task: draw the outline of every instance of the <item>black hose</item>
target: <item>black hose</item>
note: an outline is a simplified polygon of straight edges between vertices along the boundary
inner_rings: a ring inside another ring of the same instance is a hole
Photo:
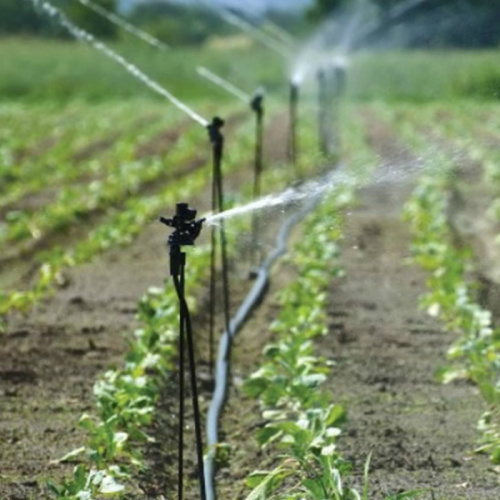
[[[252,311],[259,303],[267,290],[271,268],[275,261],[287,251],[288,239],[294,227],[318,205],[323,197],[319,196],[308,202],[306,206],[292,214],[283,224],[276,238],[276,246],[268,255],[265,261],[257,270],[257,278],[252,288],[230,323],[229,327],[220,338],[216,368],[214,393],[209,407],[206,424],[208,452],[205,457],[205,479],[207,500],[216,500],[216,494],[214,482],[215,468],[214,464],[215,454],[215,446],[218,442],[218,426],[221,413],[226,400],[229,368],[229,353],[233,339],[250,315]]]

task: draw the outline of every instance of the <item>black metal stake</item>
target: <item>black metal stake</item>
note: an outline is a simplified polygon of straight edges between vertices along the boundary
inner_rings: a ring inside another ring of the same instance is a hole
[[[184,421],[185,411],[185,365],[184,361],[185,351],[184,339],[185,333],[185,323],[183,319],[182,311],[180,312],[179,327],[178,351],[179,357],[178,371],[179,373],[179,407],[178,448],[178,499],[183,500],[183,493],[184,477],[183,473],[184,463],[184,429],[185,425]],[[184,295],[184,279],[182,279],[181,285],[182,295]],[[183,271],[180,276],[183,277],[184,273]]]
[[[182,250],[182,246],[192,246],[200,233],[204,220],[195,221],[197,211],[190,209],[186,203],[178,203],[176,213],[172,219],[160,218],[161,222],[174,229],[168,240],[170,259],[170,274],[173,280],[179,302],[179,395],[180,399],[178,465],[178,499],[183,500],[184,464],[183,456],[184,438],[184,400],[185,396],[184,379],[185,374],[184,351],[184,336],[187,336],[188,355],[192,398],[194,417],[200,491],[200,500],[206,500],[206,493],[203,456],[203,448],[200,411],[199,409],[194,342],[191,319],[185,296],[185,278],[186,254]]]
[[[255,95],[251,102],[251,109],[255,112],[256,120],[255,160],[254,161],[254,175],[253,198],[255,200],[259,198],[261,194],[261,179],[263,168],[263,136],[264,130],[263,126],[264,116],[264,96],[262,92],[258,91]],[[257,253],[258,247],[257,243],[258,239],[260,218],[255,210],[252,215],[252,236],[251,259],[252,264],[258,264],[257,259]]]
[[[318,89],[318,126],[319,148],[320,152],[325,156],[330,153],[330,142],[328,126],[328,117],[330,114],[328,109],[329,102],[328,95],[327,76],[324,69],[319,69],[317,73]]]
[[[330,138],[329,149],[329,154],[336,155],[340,154],[341,141],[339,121],[340,117],[340,101],[345,90],[346,82],[346,71],[344,66],[336,63],[330,70],[330,75],[329,94],[328,98],[329,102],[327,106],[328,112],[327,125],[329,130],[328,133]]]
[[[298,149],[297,124],[298,114],[299,86],[297,82],[292,81],[290,85],[289,119],[290,124],[289,125],[288,152],[289,161],[295,165],[297,171]]]
[[[223,179],[222,164],[224,149],[224,137],[221,130],[224,125],[224,121],[220,117],[215,117],[207,128],[209,133],[209,137],[213,148],[213,164],[212,193],[213,197],[212,204],[214,209],[214,213],[220,213],[224,211],[224,202]],[[227,242],[224,218],[219,221],[219,236],[221,252],[221,266],[223,286],[223,300],[225,327],[227,332],[230,332],[230,300]],[[214,344],[215,308],[216,254],[216,240],[215,233],[216,229],[213,225],[212,230],[212,242],[211,283],[210,312],[211,316],[210,323],[211,328],[210,337],[210,363],[213,368],[214,362]]]

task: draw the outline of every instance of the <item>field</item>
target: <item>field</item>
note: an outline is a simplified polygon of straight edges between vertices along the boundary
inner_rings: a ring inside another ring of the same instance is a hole
[[[126,43],[114,46],[205,117],[221,116],[225,119],[224,187],[227,209],[252,201],[255,124],[251,111],[223,91],[198,78],[193,68],[201,63],[250,92],[263,82],[267,88],[262,195],[269,195],[295,185],[296,202],[265,207],[257,213],[257,248],[251,213],[226,219],[231,318],[258,280],[249,278],[275,247],[286,221],[293,220],[285,254],[272,266],[266,292],[231,343],[230,362],[228,391],[215,442],[209,446],[203,426],[206,464],[214,463],[214,482],[218,499],[392,499],[491,500],[499,498],[500,434],[499,262],[500,208],[500,73],[495,52],[427,52],[358,54],[348,67],[348,85],[335,117],[333,155],[319,151],[315,82],[305,88],[299,109],[297,162],[291,163],[288,152],[287,66],[278,58],[265,65],[257,47],[184,49],[163,55]],[[108,498],[177,499],[178,387],[178,301],[169,271],[167,238],[172,231],[157,220],[174,214],[176,202],[187,201],[202,216],[212,210],[212,158],[207,131],[160,99],[98,53],[80,44],[11,39],[0,41],[0,214],[0,499],[13,500],[49,498],[76,500]],[[186,290],[193,320],[200,407],[204,425],[213,395],[213,355],[210,343],[210,258],[211,226],[207,222],[194,249],[188,249]],[[200,498],[190,397],[186,398],[185,453],[185,499]],[[227,325],[222,299],[215,301],[216,342]],[[224,271],[215,271],[219,287]]]

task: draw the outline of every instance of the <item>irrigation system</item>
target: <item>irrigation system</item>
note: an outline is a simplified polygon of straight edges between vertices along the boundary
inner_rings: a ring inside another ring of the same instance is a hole
[[[227,241],[225,227],[225,222],[221,221],[218,228],[219,240],[217,240],[217,228],[212,225],[211,232],[211,254],[210,277],[210,313],[209,352],[211,374],[213,375],[214,357],[215,327],[216,310],[217,256],[217,248],[220,247],[220,253],[223,293],[223,306],[225,327],[229,332],[230,326],[230,296]],[[207,127],[213,150],[212,195],[212,213],[220,213],[224,212],[224,197],[222,164],[224,149],[224,137],[222,133],[222,129],[224,122],[221,118],[215,117],[210,125]]]
[[[33,4],[54,19],[77,39],[89,44],[206,129],[212,149],[212,213],[206,218],[197,219],[197,212],[186,203],[178,203],[173,217],[159,220],[174,231],[168,237],[170,273],[179,303],[178,369],[179,376],[178,467],[178,499],[183,500],[185,482],[186,372],[188,368],[194,418],[198,481],[201,500],[215,500],[217,496],[215,481],[215,451],[219,438],[219,421],[227,396],[232,344],[236,335],[262,299],[268,287],[272,265],[286,252],[288,239],[294,227],[319,204],[330,188],[342,179],[343,171],[333,169],[318,179],[311,180],[277,194],[262,197],[262,188],[265,99],[263,91],[259,90],[252,95],[204,67],[196,68],[199,74],[246,104],[255,114],[255,151],[252,203],[226,211],[222,167],[225,145],[223,132],[224,120],[216,116],[209,122],[132,63],[71,21],[61,10],[44,0],[31,0]],[[209,360],[214,389],[206,420],[206,429],[208,452],[203,458],[202,420],[199,407],[195,351],[195,336],[186,297],[185,275],[187,263],[184,247],[193,246],[201,232],[203,224],[210,226],[211,257],[210,262],[210,283]],[[251,257],[255,280],[250,291],[231,318],[229,264],[225,220],[245,213],[252,213],[252,239],[255,243]],[[332,103],[339,98],[344,84],[344,69],[334,65],[318,71],[319,141],[322,153],[329,154],[332,128]],[[216,9],[224,19],[287,59],[291,58],[295,41],[283,30],[271,24],[272,36],[225,9]],[[274,206],[293,207],[292,212],[278,230],[274,247],[261,264],[256,260],[260,210]],[[292,78],[289,83],[289,116],[288,153],[290,162],[298,169],[298,112],[301,78]],[[163,50],[167,48],[163,43],[90,0],[76,0],[81,4],[155,47]],[[217,284],[219,271],[222,277],[222,305],[224,326],[215,357],[215,342],[217,311]]]
[[[130,74],[152,90],[169,101],[173,105],[187,115],[193,120],[203,127],[207,127],[209,122],[153,79],[135,65],[113,50],[108,46],[86,31],[82,29],[75,24],[60,10],[47,1],[31,0],[35,7],[39,8],[44,12],[54,19],[72,35],[77,39],[88,43],[95,49],[113,61],[121,66]]]
[[[298,174],[298,157],[299,153],[298,138],[298,111],[300,92],[300,86],[301,82],[297,79],[291,79],[289,86],[289,124],[288,147],[288,156],[289,160],[295,167]]]
[[[227,80],[221,77],[205,67],[198,67],[197,70],[200,75],[209,81],[213,83],[244,103],[249,105],[251,110],[255,113],[256,121],[256,128],[254,164],[253,200],[259,199],[261,193],[261,179],[264,163],[263,154],[264,118],[265,110],[264,105],[265,95],[263,89],[258,89],[253,96],[243,91]],[[256,262],[258,246],[259,220],[258,214],[254,213],[252,217],[252,236],[251,261]]]
[[[169,219],[163,217],[159,220],[167,226],[174,229],[168,240],[170,260],[170,273],[175,287],[179,302],[179,346],[178,350],[179,362],[179,409],[178,462],[178,500],[184,500],[184,467],[185,391],[184,381],[185,377],[185,337],[187,341],[187,345],[193,410],[195,427],[196,449],[198,464],[198,475],[201,500],[206,500],[206,492],[204,472],[202,432],[201,427],[201,416],[199,408],[194,340],[191,318],[185,295],[185,284],[186,254],[182,248],[186,246],[193,246],[201,231],[204,219],[196,220],[196,210],[190,209],[186,203],[178,203],[175,215]]]

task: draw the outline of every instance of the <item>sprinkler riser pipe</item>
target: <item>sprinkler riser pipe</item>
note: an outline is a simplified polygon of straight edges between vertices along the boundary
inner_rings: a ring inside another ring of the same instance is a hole
[[[346,70],[345,66],[337,64],[330,69],[329,74],[329,83],[327,93],[328,102],[327,107],[328,111],[327,124],[328,129],[327,133],[329,138],[328,145],[328,154],[334,155],[339,153],[341,141],[340,137],[339,114],[340,103],[346,87]]]
[[[261,177],[263,169],[263,157],[264,123],[264,98],[262,94],[258,93],[254,98],[251,104],[251,108],[255,112],[256,120],[255,154],[254,167],[254,176],[253,199],[256,200],[260,197],[261,191]],[[252,235],[251,254],[250,256],[252,264],[255,264],[256,256],[258,248],[259,218],[259,214],[254,212],[252,215]]]
[[[292,81],[290,84],[289,118],[290,123],[289,127],[288,155],[290,162],[295,165],[297,164],[298,154],[297,121],[298,117],[299,85],[297,82]]]
[[[190,208],[187,203],[178,203],[173,218],[160,217],[160,222],[174,230],[169,236],[168,241],[170,260],[170,271],[179,301],[179,413],[178,474],[178,499],[183,500],[184,496],[183,484],[184,474],[184,399],[185,395],[184,388],[185,365],[184,360],[184,335],[187,335],[188,355],[195,426],[195,432],[201,500],[205,500],[206,496],[202,438],[201,429],[201,420],[199,408],[194,349],[194,342],[189,310],[185,298],[185,280],[186,254],[182,250],[182,246],[193,246],[200,233],[204,219],[196,220],[197,211]]]
[[[318,137],[319,149],[322,154],[326,156],[330,153],[330,129],[328,121],[329,121],[329,104],[330,106],[328,95],[327,75],[324,69],[320,69],[317,73],[318,93]]]

